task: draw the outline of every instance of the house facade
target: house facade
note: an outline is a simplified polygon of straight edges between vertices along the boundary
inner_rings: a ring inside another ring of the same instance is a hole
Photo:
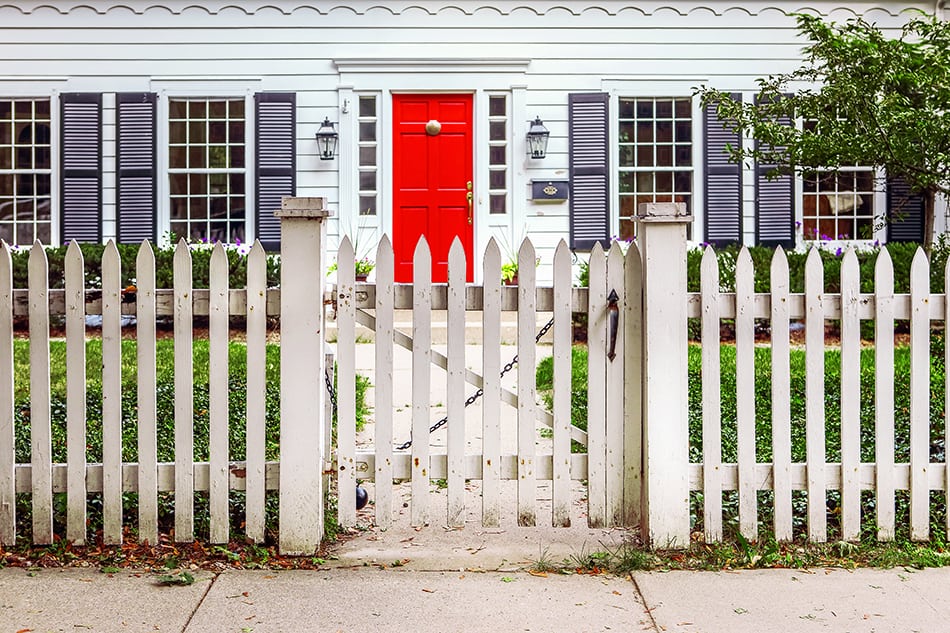
[[[861,166],[832,177],[765,179],[769,165],[735,165],[725,160],[724,145],[754,142],[728,133],[692,96],[695,86],[710,85],[753,100],[756,78],[798,68],[802,45],[792,12],[809,10],[837,22],[860,16],[883,27],[899,27],[917,12],[945,12],[940,2],[814,2],[695,0],[633,2],[430,0],[399,2],[200,1],[0,0],[0,237],[11,243],[161,239],[173,235],[232,242],[260,239],[270,248],[279,244],[279,225],[272,216],[283,195],[324,196],[335,215],[330,227],[330,250],[343,233],[352,236],[362,257],[384,233],[394,242],[398,280],[410,280],[414,243],[424,234],[433,248],[435,280],[443,276],[448,246],[456,236],[476,260],[492,236],[511,252],[527,235],[539,250],[539,280],[549,279],[552,251],[562,237],[581,253],[598,241],[632,237],[638,202],[684,201],[692,214],[691,240],[795,246],[812,237],[861,242],[922,239],[921,203],[883,175]],[[551,132],[544,157],[529,155],[526,136],[535,120]],[[322,152],[316,135],[333,129],[336,151]],[[937,208],[936,230],[946,230],[945,207]],[[899,221],[878,221],[899,206]],[[480,278],[479,266],[470,264],[469,279]]]

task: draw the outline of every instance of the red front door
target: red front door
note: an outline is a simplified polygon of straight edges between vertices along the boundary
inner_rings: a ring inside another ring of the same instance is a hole
[[[394,178],[393,215],[393,240],[395,263],[395,281],[412,282],[413,256],[419,238],[424,235],[432,253],[432,278],[434,282],[446,282],[448,251],[454,239],[459,238],[466,252],[468,282],[473,280],[472,244],[473,240],[473,134],[472,121],[473,99],[471,94],[450,94],[432,95],[398,94],[393,96],[393,174]]]

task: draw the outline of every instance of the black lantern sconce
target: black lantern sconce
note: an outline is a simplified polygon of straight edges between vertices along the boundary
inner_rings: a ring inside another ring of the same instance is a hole
[[[526,136],[527,146],[527,151],[530,158],[535,159],[545,159],[547,146],[550,134],[549,130],[545,127],[541,119],[537,117],[532,123]]]
[[[339,134],[334,126],[335,125],[326,118],[315,134],[316,139],[321,160],[332,160],[336,155],[339,138]]]

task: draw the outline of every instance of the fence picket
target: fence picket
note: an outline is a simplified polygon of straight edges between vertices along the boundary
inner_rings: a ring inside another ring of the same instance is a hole
[[[121,367],[121,266],[119,253],[114,241],[110,240],[103,253],[101,265],[102,295],[102,406],[103,540],[105,544],[119,544],[122,540],[122,426],[121,396],[122,386]]]
[[[756,541],[758,536],[757,495],[755,478],[756,460],[756,437],[754,342],[755,337],[753,311],[754,305],[754,273],[752,260],[747,248],[743,245],[737,257],[735,276],[736,300],[736,388],[739,515],[740,532],[750,541]]]
[[[789,271],[787,257],[783,248],[779,246],[774,252],[770,265],[771,307],[770,315],[771,335],[771,389],[774,519],[775,538],[780,541],[790,541],[793,535],[793,525],[791,471],[790,379],[790,364]]]
[[[136,321],[137,401],[138,425],[137,435],[138,453],[138,517],[139,539],[153,545],[158,543],[158,515],[157,494],[158,490],[156,388],[156,326],[155,257],[148,240],[142,242],[136,257],[136,287],[137,317]]]
[[[77,243],[73,239],[68,246],[64,264],[66,299],[66,315],[65,319],[66,335],[67,433],[67,540],[78,545],[85,544],[87,499],[86,482],[86,385],[84,263],[82,253]]]
[[[355,495],[356,479],[355,446],[356,440],[355,415],[355,250],[348,237],[344,237],[338,249],[337,286],[337,323],[338,329],[337,352],[337,426],[338,448],[337,454],[338,468],[338,520],[341,526],[350,527],[356,524],[356,500]]]
[[[446,379],[447,383],[447,465],[448,469],[447,486],[447,526],[460,527],[464,525],[465,513],[465,481],[464,472],[465,450],[465,378],[465,291],[466,261],[464,249],[456,236],[449,251],[448,258]]]
[[[946,345],[947,334],[950,330],[950,259],[948,259],[944,270],[945,289],[944,300],[944,367],[950,367],[950,345]],[[945,399],[944,404],[944,447],[950,447],[950,372],[945,371],[944,384]],[[950,508],[950,457],[945,451],[944,482],[946,507]],[[946,533],[950,534],[950,510],[945,515],[945,527]]]
[[[394,396],[392,380],[376,380],[375,391],[375,452],[376,456],[375,489],[375,524],[382,529],[388,529],[393,523],[393,420]],[[394,327],[394,256],[392,246],[388,236],[384,235],[378,245],[376,259],[376,325],[375,352],[377,376],[392,376],[394,363],[393,331]]]
[[[571,290],[572,273],[571,266],[571,254],[566,243],[561,239],[555,251],[553,264],[554,270],[553,382],[553,412],[554,416],[553,443],[552,521],[554,527],[568,527],[571,523],[571,474],[570,470],[571,450],[570,431],[571,423],[571,373],[572,369]]]
[[[635,242],[631,242],[627,250],[624,267],[625,272],[624,339],[624,500],[625,513],[624,525],[628,527],[639,526],[641,522],[643,461],[642,456],[642,441],[643,431],[642,422],[643,334],[643,298],[642,261],[639,249]]]
[[[209,466],[209,504],[210,516],[209,535],[211,543],[227,543],[229,539],[229,391],[228,387],[229,367],[229,262],[223,246],[219,242],[214,245],[209,265]]]
[[[247,335],[246,346],[247,361],[246,444],[246,505],[245,536],[255,543],[263,542],[265,535],[265,433],[266,411],[266,338],[267,325],[266,302],[267,285],[266,278],[266,254],[260,241],[256,240],[248,255],[247,262]]]
[[[48,262],[42,245],[36,240],[30,253],[28,266],[29,294],[30,376],[31,478],[32,484],[33,544],[50,544],[53,540],[50,387],[49,314],[48,289]]]
[[[536,254],[533,246],[526,237],[520,247],[518,255],[518,290],[517,345],[519,361],[517,368],[518,396],[518,498],[518,525],[530,527],[536,525],[536,510],[537,492],[535,466],[536,443],[536,340]]]
[[[875,335],[875,484],[877,524],[878,541],[892,541],[895,535],[894,448],[895,444],[894,407],[894,278],[892,262],[887,249],[880,249],[875,264],[875,318],[874,325]]]
[[[910,538],[918,542],[929,538],[929,488],[928,474],[930,457],[929,452],[930,414],[929,408],[930,395],[930,370],[929,267],[927,256],[923,249],[918,248],[912,261],[910,275],[911,314],[910,325],[910,435]]]
[[[807,473],[808,537],[813,542],[826,542],[826,514],[825,461],[824,358],[823,265],[817,249],[812,248],[807,256],[805,268],[806,356],[806,445]]]
[[[860,534],[860,481],[859,477],[860,457],[860,381],[861,364],[860,353],[861,340],[859,315],[860,287],[859,263],[853,248],[849,248],[843,257],[840,276],[841,296],[841,320],[840,329],[841,351],[841,468],[842,474],[841,497],[841,539],[848,541],[858,541]]]
[[[704,529],[706,542],[720,542],[723,536],[722,497],[721,404],[720,318],[719,297],[720,291],[718,259],[712,247],[706,246],[701,262],[701,339],[703,343],[701,353],[702,377],[702,430]]]
[[[411,449],[412,461],[410,519],[413,527],[425,526],[429,520],[429,452],[430,440],[429,436],[431,340],[431,256],[429,247],[424,237],[419,240],[414,252],[413,261],[412,368],[412,422],[411,435],[413,442]]]
[[[592,249],[589,260],[588,334],[588,523],[590,528],[605,527],[607,523],[606,424],[606,352],[607,262],[602,248],[598,242]]]
[[[9,248],[5,242],[0,239],[0,545],[15,545],[16,537],[15,454],[14,405],[13,303],[12,263]]]
[[[174,329],[175,473],[175,540],[179,542],[189,542],[194,540],[194,451],[193,426],[194,415],[193,394],[193,350],[192,259],[186,242],[182,238],[176,247],[173,262],[173,279],[175,302]]]
[[[608,322],[607,348],[613,347],[614,359],[608,358],[606,365],[606,470],[607,515],[608,525],[619,526],[623,524],[624,442],[623,381],[624,340],[622,334],[624,326],[622,307],[625,301],[624,274],[624,256],[618,242],[614,241],[607,254],[607,292],[617,294],[617,303],[609,308],[608,319],[615,313],[617,318],[616,331],[612,333]]]
[[[501,464],[500,423],[501,409],[500,405],[501,391],[500,373],[501,369],[500,349],[501,341],[500,325],[501,319],[501,257],[500,250],[495,240],[491,238],[485,253],[483,263],[483,292],[484,302],[482,318],[483,340],[483,367],[482,432],[482,524],[488,528],[500,525],[501,506],[500,493]]]

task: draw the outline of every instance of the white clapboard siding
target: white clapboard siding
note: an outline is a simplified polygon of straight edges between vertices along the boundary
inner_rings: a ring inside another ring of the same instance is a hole
[[[754,474],[756,462],[755,440],[756,414],[755,405],[754,320],[753,315],[754,273],[752,260],[747,248],[743,246],[738,254],[735,273],[736,301],[736,398],[737,420],[737,450],[739,466],[739,532],[750,541],[757,541],[757,495]]]
[[[457,236],[453,241],[448,254],[448,285],[446,394],[447,418],[447,454],[448,466],[447,489],[447,526],[452,527],[463,527],[465,519],[465,482],[464,471],[465,449],[465,295],[466,264],[465,251]]]
[[[192,259],[186,242],[182,239],[176,247],[173,263],[173,281],[175,297],[174,334],[174,389],[175,499],[175,540],[179,542],[189,542],[194,540],[194,448],[193,425],[194,416],[193,381]]]
[[[255,242],[247,257],[247,362],[246,445],[246,515],[245,536],[254,543],[262,542],[265,537],[265,441],[266,403],[266,348],[267,322],[266,255],[260,240]]]
[[[229,384],[229,321],[228,304],[229,282],[229,263],[227,255],[220,242],[213,247],[209,265],[209,287],[210,293],[209,316],[209,451],[210,473],[209,507],[210,513],[209,538],[211,543],[227,543],[229,539]]]
[[[589,260],[588,333],[588,456],[588,525],[593,528],[607,526],[606,457],[606,354],[607,261],[601,245],[597,242],[592,249]]]
[[[892,262],[887,249],[881,249],[875,263],[875,430],[875,461],[877,466],[875,482],[878,541],[892,541],[895,537],[895,489],[894,464],[895,458],[894,391],[894,277]]]
[[[774,526],[775,538],[780,541],[792,540],[793,532],[791,469],[790,381],[789,290],[789,273],[787,256],[780,245],[775,251],[770,263],[771,312],[771,394],[774,501]]]
[[[156,274],[154,253],[148,241],[143,241],[138,251],[136,261],[136,300],[137,400],[138,428],[137,432],[138,458],[137,484],[139,493],[138,508],[139,539],[154,545],[158,543],[158,508],[157,495],[158,491],[156,385]]]
[[[555,251],[554,262],[554,291],[553,360],[553,409],[555,425],[553,431],[552,524],[556,527],[566,527],[571,525],[571,479],[570,466],[571,450],[570,431],[571,423],[572,321],[570,298],[572,273],[571,264],[571,254],[566,243],[562,240]]]
[[[859,264],[854,250],[850,247],[843,257],[840,276],[841,304],[840,338],[841,342],[841,458],[842,477],[841,500],[841,538],[847,541],[857,541],[860,536],[860,483],[859,478],[860,450],[860,375],[861,369],[860,358],[861,338],[858,305],[860,293]]]
[[[66,532],[67,540],[78,545],[84,544],[86,535],[86,444],[86,372],[84,278],[84,259],[76,241],[71,241],[67,249],[65,263],[66,315],[65,319],[66,335],[67,435],[67,521]]]
[[[929,352],[930,328],[928,304],[930,299],[928,258],[922,248],[918,248],[912,262],[910,274],[911,313],[910,326],[910,353],[911,357],[910,380],[910,538],[916,541],[926,540],[929,535],[929,486],[928,482],[930,425],[930,356]]]
[[[529,240],[525,239],[520,246],[518,256],[518,298],[517,339],[518,361],[517,372],[518,394],[518,428],[517,441],[519,460],[519,471],[517,501],[518,526],[529,527],[536,525],[537,501],[537,488],[535,468],[536,446],[536,340],[536,304],[535,300],[536,276],[536,252]]]
[[[702,301],[701,322],[702,412],[703,497],[704,505],[703,511],[705,542],[719,542],[723,536],[722,513],[721,388],[719,282],[719,269],[717,257],[712,247],[707,245],[701,260],[701,289]]]
[[[625,512],[624,525],[630,527],[641,525],[642,485],[643,461],[642,456],[642,434],[643,322],[643,306],[642,259],[636,243],[632,242],[628,247],[624,263],[625,281],[624,326],[623,330],[624,344],[624,505]]]
[[[430,441],[429,437],[431,340],[431,254],[426,240],[422,237],[416,247],[413,258],[412,368],[412,409],[411,436],[412,472],[410,518],[412,527],[426,526],[429,519],[428,498]]]
[[[392,380],[376,380],[374,397],[375,441],[376,466],[375,473],[375,495],[374,504],[376,525],[382,529],[387,529],[392,525],[394,508],[393,493],[393,450],[394,432],[393,427],[394,393]],[[393,376],[394,360],[393,332],[394,328],[394,253],[389,237],[384,234],[377,248],[375,273],[376,277],[376,312],[375,367],[377,376]]]
[[[15,456],[14,405],[13,298],[12,265],[9,247],[4,241],[0,241],[0,542],[4,545],[14,545],[16,540]]]
[[[482,470],[482,524],[486,527],[499,526],[501,514],[500,479],[501,475],[501,433],[500,429],[501,407],[501,384],[500,380],[501,362],[500,352],[501,336],[501,252],[493,237],[489,242],[483,261],[484,305],[482,317],[483,349],[482,369],[484,377],[482,407]]]
[[[30,414],[32,482],[32,509],[33,543],[40,545],[53,543],[51,433],[49,320],[48,299],[48,262],[42,245],[36,240],[30,253],[28,275],[30,306],[29,324],[30,344]]]
[[[122,431],[121,393],[122,385],[121,366],[121,267],[119,254],[114,242],[110,240],[103,253],[101,274],[103,306],[102,323],[102,385],[103,503],[103,541],[107,544],[117,544],[122,542]]]
[[[341,526],[350,527],[356,525],[356,478],[355,445],[356,439],[355,412],[355,251],[349,237],[345,237],[339,247],[337,277],[337,321],[338,325],[337,356],[338,371],[337,378],[337,420],[338,454],[338,520]]]
[[[616,303],[611,305],[608,310],[608,316],[614,314],[617,318],[616,331],[612,331],[608,317],[606,377],[606,472],[607,520],[609,526],[619,526],[623,524],[624,442],[624,417],[623,413],[624,369],[623,312],[620,307],[624,305],[625,295],[624,255],[618,242],[614,240],[607,254],[607,287],[608,296],[616,295]],[[613,359],[609,356],[613,348]]]
[[[824,358],[823,267],[818,250],[813,247],[806,258],[805,273],[806,384],[806,456],[808,467],[807,501],[808,505],[808,535],[811,540],[822,543],[826,540],[826,493],[824,475],[824,466],[826,461],[824,403]]]

